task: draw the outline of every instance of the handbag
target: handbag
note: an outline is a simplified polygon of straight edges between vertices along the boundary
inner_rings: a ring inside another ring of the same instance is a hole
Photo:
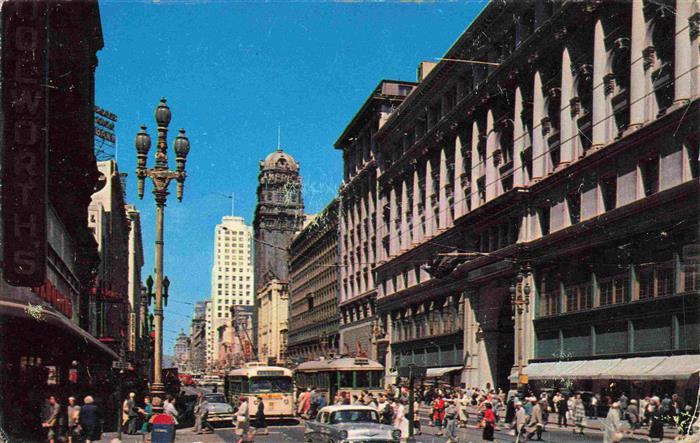
[[[623,439],[624,438],[624,434],[623,433],[618,431],[618,432],[613,433],[612,440],[614,442],[621,442]]]

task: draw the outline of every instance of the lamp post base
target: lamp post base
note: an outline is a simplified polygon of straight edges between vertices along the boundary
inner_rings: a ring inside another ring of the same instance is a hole
[[[163,413],[163,403],[165,400],[165,396],[164,385],[161,383],[153,383],[151,386],[151,399],[153,406],[153,413]],[[157,397],[160,401],[154,401]]]

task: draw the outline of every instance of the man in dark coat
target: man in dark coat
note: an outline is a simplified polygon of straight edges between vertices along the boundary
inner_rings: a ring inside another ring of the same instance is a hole
[[[568,399],[566,395],[561,395],[557,402],[558,420],[558,425],[561,426],[567,427],[567,423],[568,403]]]
[[[86,443],[97,442],[101,441],[102,420],[101,413],[98,407],[94,403],[94,399],[90,396],[86,396],[84,400],[84,405],[81,409],[79,420],[80,425],[83,430],[83,434],[86,440]]]

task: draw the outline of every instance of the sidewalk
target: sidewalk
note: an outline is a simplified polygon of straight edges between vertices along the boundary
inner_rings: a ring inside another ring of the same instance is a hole
[[[648,433],[648,427],[643,427],[631,433],[628,422],[623,420],[622,423],[622,430],[625,434],[633,436],[636,438],[642,437],[646,440]],[[590,419],[586,418],[584,429],[603,433],[604,427],[599,418]],[[545,428],[568,429],[574,429],[573,422],[567,427],[557,425],[558,417],[558,413],[550,413]],[[478,415],[478,410],[474,405],[467,408],[469,416],[467,427],[475,429],[478,428],[477,424],[470,425],[469,422],[475,421],[475,419]],[[677,431],[675,427],[664,426],[664,439],[674,440],[677,435]],[[419,409],[419,413],[421,417],[421,421],[429,421],[429,416],[432,408],[422,404]],[[497,428],[504,429],[505,412],[501,410],[498,414],[499,422]]]

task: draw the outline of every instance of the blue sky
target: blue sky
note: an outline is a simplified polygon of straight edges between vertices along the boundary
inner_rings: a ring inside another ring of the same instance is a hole
[[[455,3],[327,3],[167,2],[101,1],[101,13],[105,47],[99,54],[96,85],[96,104],[117,114],[118,161],[120,170],[127,173],[127,198],[142,211],[145,262],[144,277],[153,271],[154,203],[148,184],[143,202],[136,199],[134,135],[145,122],[155,140],[154,110],[161,96],[167,97],[173,115],[169,145],[180,127],[186,128],[192,146],[187,167],[188,175],[183,203],[176,203],[174,184],[166,211],[165,270],[171,281],[171,301],[166,310],[164,351],[171,354],[175,336],[182,329],[188,330],[194,301],[209,298],[213,253],[213,229],[223,216],[231,213],[231,200],[224,195],[235,192],[235,213],[252,223],[259,160],[276,148],[278,123],[281,127],[283,148],[301,162],[306,210],[311,214],[323,208],[333,197],[341,181],[342,159],[331,146],[380,79],[414,80],[418,62],[440,57],[486,4],[482,1]]]

